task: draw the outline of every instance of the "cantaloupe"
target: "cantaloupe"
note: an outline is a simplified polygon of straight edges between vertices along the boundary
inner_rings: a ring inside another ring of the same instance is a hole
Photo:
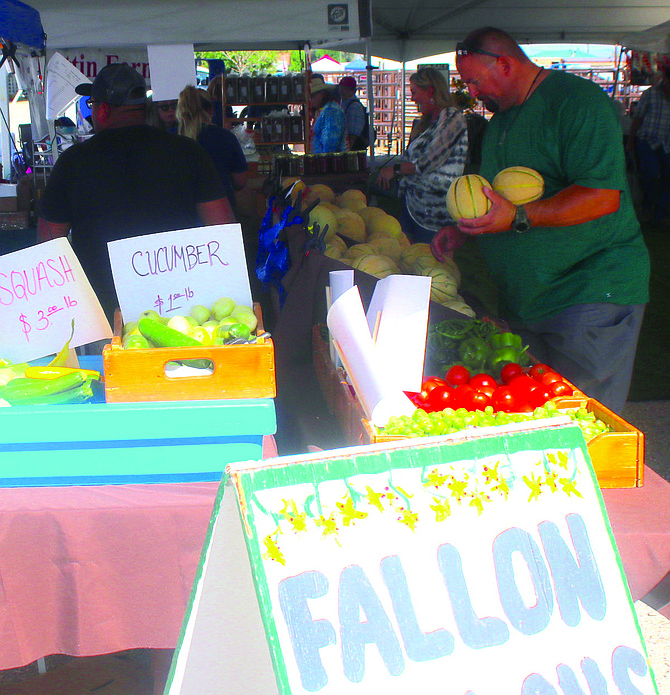
[[[369,225],[370,220],[374,217],[388,215],[385,211],[380,208],[376,207],[372,207],[368,206],[363,208],[357,209],[356,212],[362,217],[366,224],[366,226]]]
[[[366,240],[366,234],[365,225],[362,219],[353,211],[346,209],[340,209],[335,214],[338,226],[338,234],[358,242],[362,242]]]
[[[380,255],[366,255],[358,260],[355,267],[363,272],[373,275],[379,278],[385,277],[391,274],[399,272],[397,267],[390,258]]]
[[[432,256],[432,252],[428,243],[414,243],[403,249],[399,264],[401,270],[407,273],[412,273],[412,268],[415,260],[422,255],[428,255]]]
[[[367,207],[367,199],[365,193],[356,189],[350,189],[345,191],[339,196],[336,199],[336,204],[340,207],[356,211]]]
[[[516,205],[522,205],[540,199],[544,192],[544,180],[540,173],[528,167],[519,166],[515,166],[504,169],[497,174],[493,181],[492,187],[497,193]]]
[[[377,251],[373,245],[365,243],[360,243],[349,247],[343,255],[344,257],[349,258],[353,260],[363,257],[367,255],[377,255]]]
[[[335,203],[335,192],[328,186],[324,184],[314,184],[306,189],[304,200],[306,206],[314,202],[317,198],[322,202]]]
[[[442,303],[456,296],[458,287],[453,276],[443,268],[437,267],[433,267],[420,274],[431,278],[431,300]]]
[[[331,236],[337,233],[338,229],[338,224],[337,219],[331,210],[322,205],[317,205],[309,214],[309,219],[308,224],[311,228],[314,224],[318,224],[320,231],[324,231],[323,230],[327,224],[328,228],[327,236]]]
[[[446,199],[446,204],[448,212],[455,221],[463,218],[472,219],[482,216],[488,212],[491,206],[491,202],[485,195],[482,190],[484,186],[491,188],[491,184],[483,177],[476,174],[468,174],[455,179],[449,188]]]
[[[368,244],[374,247],[379,255],[384,255],[389,257],[397,264],[399,264],[403,250],[397,238],[383,237],[377,237],[379,238],[370,239]]]
[[[382,234],[386,236],[399,238],[401,236],[405,236],[399,221],[393,216],[387,214],[383,216],[376,216],[371,219],[368,226],[369,232],[369,236]]]
[[[324,254],[329,257],[335,259],[339,259],[342,257],[342,253],[341,249],[337,246],[331,244],[327,244]]]

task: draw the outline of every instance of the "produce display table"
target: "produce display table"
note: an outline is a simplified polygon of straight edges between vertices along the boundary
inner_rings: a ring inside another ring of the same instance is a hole
[[[85,656],[136,648],[173,648],[176,644],[216,493],[218,483],[179,483],[173,484],[16,489],[0,489],[0,641],[0,669],[14,668],[54,652]],[[644,596],[670,571],[670,484],[647,468],[643,488],[602,491],[634,601]],[[670,604],[660,610],[670,619]]]

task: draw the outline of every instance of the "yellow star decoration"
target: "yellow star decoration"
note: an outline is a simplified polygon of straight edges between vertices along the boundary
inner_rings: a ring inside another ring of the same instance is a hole
[[[510,489],[508,484],[506,480],[502,479],[499,484],[491,487],[491,491],[500,493],[504,498],[506,501],[509,495]]]
[[[271,533],[262,540],[267,550],[267,552],[262,555],[263,559],[275,561],[285,566],[286,562],[283,554],[272,537]]]
[[[539,499],[541,491],[542,482],[540,478],[536,478],[533,472],[530,477],[526,476],[523,476],[523,480],[530,489],[530,493],[528,501],[532,501],[534,499]]]
[[[557,484],[558,476],[557,472],[552,471],[545,474],[544,484],[549,487],[552,493],[556,492],[558,488]]]
[[[448,480],[449,476],[440,474],[437,469],[433,469],[428,475],[424,483],[424,487],[434,486],[436,489],[442,486]]]
[[[327,518],[322,515],[319,516],[315,521],[316,526],[323,528],[322,537],[326,537],[330,535],[336,535],[338,531],[337,523],[335,519],[335,512],[332,512],[330,516]]]
[[[567,478],[559,478],[558,480],[559,484],[563,487],[563,490],[569,497],[572,493],[578,497],[583,498],[583,495],[578,491],[576,487],[575,482]]]
[[[430,505],[430,507],[435,513],[435,522],[441,522],[447,519],[451,514],[451,508],[449,504],[448,500],[435,497],[433,497],[434,505]]]
[[[398,519],[399,522],[409,527],[413,531],[415,531],[416,524],[418,523],[418,513],[414,513],[406,509],[402,509],[401,515]]]
[[[483,473],[485,480],[485,484],[490,484],[493,482],[500,482],[500,475],[498,469],[501,461],[497,461],[494,467],[490,469],[487,465],[483,467]]]
[[[382,504],[381,499],[385,495],[382,493],[376,493],[370,486],[366,486],[367,493],[365,497],[370,505],[376,507],[380,512],[384,512],[384,508]]]
[[[286,501],[288,500],[283,500],[284,506],[279,512],[293,527],[294,532],[302,532],[307,530],[306,520],[307,516],[305,512],[300,513],[294,500]]]
[[[474,495],[472,500],[468,504],[473,507],[477,510],[478,515],[482,514],[484,506],[484,503],[491,501],[490,497],[484,492],[479,492]]]
[[[386,497],[387,500],[391,503],[398,498],[388,487],[385,487],[385,493],[381,495],[383,496],[381,497]]]
[[[347,496],[346,502],[344,504],[340,502],[336,503],[336,505],[341,512],[343,525],[348,527],[357,519],[363,519],[367,517],[368,513],[357,510],[354,505],[351,497]]]
[[[569,457],[567,453],[563,451],[558,451],[557,455],[551,454],[547,454],[547,459],[550,464],[557,465],[566,470],[568,469]]]
[[[462,481],[454,480],[453,482],[449,483],[447,487],[451,490],[453,496],[460,502],[465,495],[468,485],[467,479]]]

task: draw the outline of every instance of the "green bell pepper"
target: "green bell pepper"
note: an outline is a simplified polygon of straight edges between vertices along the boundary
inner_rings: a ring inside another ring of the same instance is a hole
[[[472,371],[482,371],[490,358],[491,354],[491,350],[487,342],[483,338],[477,337],[471,337],[461,342],[459,349],[459,355],[464,365]]]

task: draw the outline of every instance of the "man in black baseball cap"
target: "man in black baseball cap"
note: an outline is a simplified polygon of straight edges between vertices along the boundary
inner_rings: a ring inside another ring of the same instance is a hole
[[[87,104],[90,109],[95,132],[109,126],[109,117],[112,111],[109,107],[134,107],[115,110],[117,115],[132,111],[145,110],[147,99],[146,94],[147,90],[145,80],[136,70],[126,63],[116,63],[108,65],[101,69],[92,83],[88,82],[80,84],[75,88],[76,93],[89,98]]]

